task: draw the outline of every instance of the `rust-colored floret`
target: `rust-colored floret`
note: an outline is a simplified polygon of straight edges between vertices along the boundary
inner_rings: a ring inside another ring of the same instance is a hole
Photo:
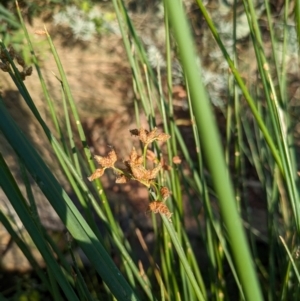
[[[98,178],[99,178],[104,174],[105,168],[98,168],[100,169],[96,169],[93,174],[89,177],[88,178],[89,181],[92,181]]]
[[[156,179],[161,170],[172,168],[164,163],[163,156],[159,160],[153,151],[147,149],[149,144],[156,140],[157,141],[165,142],[170,136],[164,133],[158,133],[156,127],[150,132],[143,128],[130,130],[131,134],[139,137],[139,138],[145,145],[143,148],[143,155],[139,154],[133,146],[128,159],[123,161],[126,167],[122,169],[114,165],[118,159],[115,150],[113,149],[105,156],[93,156],[99,166],[87,180],[92,181],[102,176],[107,168],[112,168],[116,176],[115,182],[119,184],[128,182],[131,180],[137,181],[149,188],[153,188],[159,200],[149,203],[149,210],[155,213],[160,213],[166,216],[170,220],[172,215],[167,206],[163,203],[171,194],[168,188],[160,186]],[[147,169],[147,165],[150,161],[153,166],[153,169]],[[162,187],[161,188],[158,193],[158,187]]]
[[[168,171],[169,171],[173,168],[171,166],[166,163],[168,162],[165,162],[165,160],[162,156],[161,161],[160,163],[163,169],[163,170]]]
[[[165,133],[157,133],[157,129],[156,127],[151,131],[150,132],[142,127],[138,130],[138,129],[129,130],[131,134],[139,137],[143,144],[149,144],[156,140],[157,141],[163,142],[167,141],[170,137],[171,136]]]
[[[117,160],[117,156],[114,150],[111,150],[106,157],[99,156],[95,155],[94,157],[98,164],[99,164],[100,168],[96,169],[94,173],[89,177],[88,176],[89,181],[92,181],[100,177],[104,174],[105,169],[109,168],[113,168],[115,163]]]
[[[166,216],[169,220],[170,222],[171,220],[172,213],[169,210],[167,206],[162,202],[158,201],[154,201],[150,203],[148,208],[150,209],[148,210],[156,214],[159,213]]]
[[[125,176],[126,175],[121,174],[117,176],[115,183],[119,184],[123,184],[129,182],[130,179]]]
[[[168,188],[165,186],[164,186],[160,189],[160,193],[162,197],[162,198],[164,201],[170,196],[170,192]]]
[[[151,170],[148,170],[148,174],[147,175],[148,179],[155,179],[157,176],[162,167],[160,163],[157,166]]]
[[[156,140],[162,142],[166,142],[171,136],[165,133],[161,133],[157,135]]]
[[[147,143],[147,137],[149,133],[148,131],[143,128],[142,127],[139,131],[139,135],[138,135],[140,140],[145,144]]]
[[[138,166],[143,164],[143,157],[139,155],[138,154],[135,149],[134,146],[131,152],[129,157],[129,161],[125,161],[131,166]]]
[[[98,156],[97,155],[95,156],[94,157],[98,164],[104,168],[109,168],[113,167],[115,163],[117,160],[117,156],[114,150],[111,150],[106,157]]]
[[[182,161],[181,160],[179,156],[174,156],[172,160],[174,164],[178,165],[181,164]]]

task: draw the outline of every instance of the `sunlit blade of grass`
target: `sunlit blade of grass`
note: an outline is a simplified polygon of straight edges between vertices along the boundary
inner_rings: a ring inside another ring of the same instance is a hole
[[[80,214],[66,193],[54,177],[51,172],[35,150],[31,146],[26,139],[20,132],[16,125],[8,114],[2,102],[0,104],[0,128],[6,138],[17,154],[23,161],[27,169],[33,177],[74,238],[86,254],[91,262],[99,274],[109,287],[114,295],[121,300],[132,294],[133,300],[137,300],[134,293],[116,267],[95,235]]]
[[[275,145],[274,141],[258,111],[256,107],[253,99],[250,94],[241,77],[240,74],[236,68],[220,38],[220,37],[205,7],[201,1],[197,0],[197,3],[211,31],[222,52],[224,57],[228,64],[230,69],[248,104],[250,109],[258,124],[265,138],[280,169],[283,172],[282,162]]]
[[[152,90],[154,87],[158,87],[160,98],[159,102],[156,101],[158,111],[161,112],[164,126],[164,132],[169,133],[169,123],[172,122],[169,116],[169,112],[166,106],[160,83],[160,73],[158,69],[158,85],[154,83],[152,87],[148,75],[148,69],[145,69],[146,80],[148,93],[146,95],[145,89],[139,88],[139,96],[147,102],[149,98],[149,104],[142,105],[148,118],[151,128],[154,124],[151,118],[153,115],[153,103],[151,100],[153,94],[157,92]],[[178,176],[178,172],[171,170],[170,173],[171,185],[170,185],[176,205],[174,208],[175,212],[173,220],[175,226],[178,231],[178,239],[182,242],[181,233],[183,229],[181,225],[182,221],[182,199],[180,183]],[[171,265],[166,263],[171,263],[174,256],[168,247],[168,241],[164,240],[165,249],[165,254],[161,254],[164,262],[166,262],[163,269],[164,277],[166,281],[167,291],[178,291],[178,286],[177,281],[170,272]],[[125,48],[128,49],[127,54],[134,74],[142,74],[139,70],[139,63],[134,59],[138,57],[132,53],[131,49],[129,49],[128,40],[125,32],[122,30],[123,41],[124,39]],[[175,135],[167,142],[168,156],[169,162],[172,163],[172,159],[174,155],[173,148],[176,153],[176,139]],[[142,46],[139,41],[135,39],[137,46],[133,48],[138,49],[143,53]],[[181,270],[181,274],[183,278],[181,282],[186,281],[186,273],[184,273],[181,266],[179,266]],[[141,53],[141,64],[148,66],[146,58],[145,59]],[[134,30],[131,24],[129,25],[131,32],[134,36]],[[123,25],[122,16],[119,16],[119,23]],[[186,289],[184,292],[185,296],[189,295]],[[139,84],[136,80],[137,88]],[[128,21],[125,14],[125,20]],[[186,288],[190,285],[184,285]],[[140,79],[140,84],[142,84]]]
[[[300,3],[297,1],[295,1],[295,6],[294,13],[295,19],[296,29],[298,40],[298,46],[300,46]]]
[[[136,278],[139,282],[142,288],[143,288],[150,299],[151,293],[151,286],[148,280],[144,277],[140,277],[139,271],[136,266],[126,248],[127,242],[124,238],[120,237],[120,232],[113,231],[107,218],[104,214],[99,204],[88,189],[85,183],[82,179],[77,173],[74,167],[64,152],[56,145],[56,151],[60,153],[58,157],[62,160],[60,162],[68,176],[70,183],[74,183],[73,188],[76,193],[80,186],[82,192],[88,199],[88,200],[92,205],[98,215],[102,220],[106,224],[104,224],[107,231],[111,236],[113,240],[123,257],[126,264],[130,266]],[[99,230],[93,226],[94,231],[98,232]],[[80,197],[80,191],[76,194]],[[102,236],[98,234],[99,240]],[[76,183],[74,182],[72,176],[76,181]],[[55,140],[53,137],[53,143]]]
[[[62,80],[63,88],[66,94],[72,113],[74,119],[78,129],[79,137],[82,142],[82,146],[87,160],[91,170],[95,170],[95,165],[92,159],[92,156],[89,148],[88,147],[87,142],[83,128],[80,119],[73,97],[62,65],[59,57],[55,47],[49,34],[47,32],[47,38],[53,55],[60,73],[61,78]],[[107,216],[112,228],[117,232],[118,227],[111,211],[109,203],[105,194],[103,191],[103,187],[100,180],[98,178],[95,182],[96,190],[97,193],[102,192],[99,196],[103,201],[104,208]],[[73,135],[70,131],[68,135]]]
[[[69,139],[69,146],[71,151],[71,155],[73,160],[73,163],[78,174],[82,177],[81,169],[80,166],[79,162],[79,158],[78,158],[80,155],[77,148],[75,144],[74,138],[74,134],[72,129],[71,122],[68,110],[67,103],[66,99],[65,94],[63,91],[63,84],[62,87],[62,98],[65,121],[65,125],[67,130],[67,136]]]
[[[288,146],[288,126],[289,122],[283,110],[280,106],[276,93],[273,81],[270,72],[268,63],[263,51],[263,44],[257,20],[256,21],[254,7],[252,1],[248,2],[249,11],[246,11],[248,17],[251,22],[249,21],[250,28],[255,36],[253,43],[256,54],[256,56],[261,77],[269,110],[273,128],[279,149],[280,154],[283,165],[283,175],[286,181],[291,204],[296,218],[295,220],[298,230],[300,226],[300,211],[299,206],[296,205],[298,201],[298,191],[296,187],[296,183],[298,176],[296,175],[296,171],[292,162],[294,162],[292,154]],[[291,136],[289,141],[292,141]]]
[[[141,71],[137,63],[135,51],[134,44],[130,44],[130,42],[127,35],[126,28],[128,25],[132,25],[129,22],[129,18],[123,5],[119,0],[113,0],[113,3],[116,14],[118,20],[119,26],[123,40],[123,41],[129,62],[132,69],[132,76],[135,83],[136,90],[141,100],[142,105],[147,117],[151,114],[150,113],[147,100],[146,99],[146,89],[144,85],[142,80]],[[122,17],[122,14],[125,14],[125,18]]]
[[[169,221],[167,217],[162,214],[161,215],[162,219],[170,237],[180,259],[180,261],[184,268],[187,276],[193,288],[198,300],[205,300],[204,295],[200,288],[198,282],[197,284],[196,279],[189,265],[186,257],[184,253],[181,245],[178,240],[178,238],[173,226]]]
[[[18,29],[20,28],[20,24],[17,19],[16,19],[14,14],[8,10],[1,4],[0,5],[0,14],[3,22],[6,22],[10,25],[8,26],[15,28],[13,29]]]
[[[74,190],[80,198],[81,194],[77,186],[78,182],[81,186],[85,195],[90,199],[92,204],[100,218],[104,221],[107,227],[122,255],[125,261],[131,268],[136,277],[150,299],[151,294],[151,290],[150,283],[144,278],[140,277],[139,272],[137,268],[131,258],[124,246],[124,241],[126,246],[126,240],[121,240],[120,236],[121,232],[119,231],[112,231],[111,226],[107,219],[103,213],[97,201],[95,200],[83,181],[76,171],[69,159],[59,146],[55,138],[51,134],[49,130],[43,122],[43,119],[42,122],[46,129],[52,143],[52,145],[63,168],[68,177],[69,180],[72,185]],[[94,231],[99,232],[95,225],[94,221],[92,224]],[[72,176],[76,179],[77,185],[73,180]],[[72,177],[70,174],[71,171]],[[97,236],[100,238],[100,235]]]
[[[291,263],[296,276],[298,281],[299,284],[300,282],[300,276],[299,272],[298,267],[297,267],[293,257],[285,242],[285,240],[281,236],[279,237],[288,255],[289,259]]]
[[[187,23],[179,2],[170,1],[166,1],[168,12],[175,37],[177,41],[180,55],[182,62],[184,71],[188,81],[191,95],[192,104],[199,133],[200,139],[207,162],[214,181],[214,185],[219,198],[219,202],[221,211],[228,234],[233,253],[237,271],[243,288],[245,296],[248,300],[262,300],[262,298],[260,290],[245,236],[243,231],[241,222],[236,208],[234,196],[222,153],[219,139],[216,127],[208,101],[202,85],[200,76],[195,64],[195,53]]]
[[[286,62],[287,38],[287,29],[286,31],[288,6],[289,1],[286,1],[284,7],[284,30],[283,41],[282,45],[281,58],[277,53],[277,48],[279,47],[279,43],[275,37],[274,29],[273,25],[275,20],[273,18],[270,10],[270,6],[268,1],[264,1],[265,6],[267,14],[271,44],[273,55],[272,59],[273,59],[276,71],[276,75],[279,83],[280,104],[286,107],[287,103],[286,90]]]
[[[29,107],[33,112],[43,128],[50,142],[54,144],[53,147],[59,147],[49,130],[49,129],[42,119],[33,102],[27,90],[22,81],[18,77],[18,72],[17,72],[13,62],[11,62],[12,66],[16,73],[17,74],[10,74],[18,87]],[[58,119],[52,102],[50,99],[49,93],[48,91],[36,58],[33,54],[33,60],[35,64],[36,70],[37,70],[44,94],[48,102],[49,107],[51,112],[52,118],[57,130],[60,134],[63,145],[66,153],[66,146],[65,146],[61,129],[58,123]],[[29,37],[22,19],[22,25],[28,39],[28,44],[32,47]],[[69,180],[72,185],[74,190],[78,191],[77,187],[72,178],[68,177]],[[32,53],[34,54],[34,50],[31,48]],[[67,172],[66,170],[65,168],[65,172]],[[79,195],[80,200],[81,199]],[[57,153],[57,148],[56,151]],[[59,154],[58,157],[59,159]],[[62,165],[62,160],[61,163]]]
[[[139,282],[141,282],[142,287],[147,291],[149,297],[151,293],[149,286],[145,286],[143,280],[139,275],[138,271],[132,260],[128,260],[130,257],[124,247],[120,240],[123,235],[118,226],[116,225],[115,220],[111,213],[109,206],[109,203],[103,191],[102,186],[99,180],[96,181],[97,189],[97,194],[100,190],[101,194],[101,198],[107,213],[110,227],[113,228],[112,234],[118,241],[118,245],[121,250],[122,255],[129,264]],[[68,174],[68,178],[73,187],[73,188],[76,193],[82,204],[84,204],[84,200],[81,194],[69,173],[67,170],[66,165],[67,165],[69,169],[71,168],[73,175],[77,180],[77,182],[82,182],[82,179],[78,175],[76,171],[73,171],[73,167],[68,163],[66,164],[68,158],[62,153],[60,148],[57,144],[55,139],[52,136],[50,140],[57,154],[61,164],[64,168],[65,172]],[[61,72],[61,77],[66,80],[64,72],[54,46],[49,35],[48,36],[48,40],[53,54],[56,58],[56,61]],[[78,117],[72,96],[69,91],[67,94],[70,100],[73,114]],[[99,206],[95,200],[93,200],[92,203],[97,212],[102,219],[106,220],[103,215]],[[87,211],[91,225],[97,234],[98,231],[92,219],[89,211]],[[84,191],[87,191],[86,195],[90,195],[87,189],[84,183]],[[68,82],[63,82],[63,87],[68,87]],[[73,133],[69,131],[69,137],[73,137]],[[129,246],[125,239],[125,245],[128,249]],[[128,269],[127,270],[129,278],[131,273]],[[89,161],[92,165],[89,166],[94,166],[93,162]],[[86,139],[81,137],[83,142]],[[47,128],[45,124],[43,128]],[[24,25],[24,32],[26,29]],[[86,152],[90,152],[87,149]],[[64,157],[64,159],[61,158]]]
[[[72,94],[69,87],[68,82],[61,63],[59,57],[53,44],[51,38],[45,28],[45,33],[47,37],[50,48],[55,60],[60,73],[63,89],[69,102],[73,116],[75,120],[80,138],[82,142],[85,155],[88,162],[91,170],[95,170],[95,166],[89,149],[86,142],[86,138],[79,117]],[[99,196],[102,198],[105,210],[111,225],[113,228],[117,229],[117,226],[113,217],[105,194],[103,193]],[[34,52],[31,41],[29,36],[21,14],[18,5],[17,7],[18,14],[21,21],[22,27],[26,37],[32,53],[34,54]],[[98,179],[95,181],[96,185],[97,192],[104,190],[101,183]],[[78,162],[77,154],[73,148],[73,155],[75,159],[75,162]],[[47,127],[42,120],[42,122],[38,118],[45,131]],[[55,112],[53,108],[53,117],[55,121],[57,118]],[[72,140],[73,134],[69,128],[69,136]],[[39,73],[42,84],[44,82],[41,73]],[[36,111],[33,104],[32,104],[30,109]],[[46,95],[48,95],[46,87],[43,87]],[[31,98],[26,92],[27,98]],[[27,88],[22,87],[24,91]],[[36,61],[36,65],[38,65],[37,60]],[[77,163],[77,170],[79,167]],[[19,84],[22,86],[22,83]]]
[[[205,300],[207,300],[207,296],[206,289],[202,275],[201,275],[198,267],[199,263],[198,263],[188,237],[186,233],[184,231],[183,236],[184,234],[184,243],[186,246],[187,259],[193,272],[197,282],[203,294]]]

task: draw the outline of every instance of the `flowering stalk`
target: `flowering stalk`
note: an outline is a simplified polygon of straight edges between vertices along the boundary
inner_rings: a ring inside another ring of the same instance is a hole
[[[134,147],[129,156],[128,160],[123,161],[125,168],[122,169],[114,166],[118,159],[117,154],[113,148],[105,157],[99,156],[94,157],[99,166],[88,179],[90,182],[100,177],[104,174],[105,170],[111,168],[117,176],[116,179],[116,183],[120,184],[129,182],[131,180],[135,180],[146,186],[148,189],[155,188],[155,196],[161,199],[150,202],[149,211],[156,213],[160,213],[167,216],[169,220],[172,214],[163,202],[170,196],[170,190],[166,187],[161,187],[160,190],[156,179],[159,173],[163,169],[168,170],[171,168],[165,164],[163,160],[159,161],[152,151],[148,150],[148,146],[155,141],[165,143],[171,136],[167,134],[157,132],[157,128],[155,128],[150,132],[143,128],[130,130],[131,134],[138,137],[144,145],[143,150],[143,155],[139,155]],[[147,159],[157,165],[152,169],[147,169]]]

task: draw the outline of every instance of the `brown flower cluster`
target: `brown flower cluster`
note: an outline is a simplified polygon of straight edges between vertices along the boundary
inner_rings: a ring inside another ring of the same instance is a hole
[[[166,168],[163,160],[159,161],[153,152],[147,149],[149,144],[155,141],[165,142],[171,137],[167,134],[158,132],[156,128],[149,132],[143,128],[130,130],[130,134],[137,136],[145,146],[143,155],[139,155],[134,147],[129,155],[129,159],[123,161],[125,168],[121,169],[115,166],[118,159],[115,150],[111,150],[106,157],[98,156],[94,157],[99,166],[87,180],[92,181],[100,177],[104,174],[105,170],[109,168],[113,169],[117,176],[116,183],[126,183],[130,180],[135,180],[141,183],[150,189],[155,189],[156,196],[159,196],[162,201],[155,200],[149,204],[149,210],[155,213],[160,213],[166,215],[169,220],[172,214],[163,202],[169,197],[171,193],[167,187],[162,187],[158,189],[159,185],[157,183],[156,179],[159,173],[163,170],[170,170]],[[146,159],[155,166],[151,169],[147,169],[147,164]]]
[[[158,176],[158,174],[162,168],[162,163],[155,161],[156,165],[153,169],[146,169],[146,163],[143,159],[148,157],[146,156],[138,155],[138,154],[135,148],[133,148],[129,156],[129,159],[124,161],[125,169],[118,169],[115,165],[118,158],[115,151],[111,150],[106,157],[98,156],[94,157],[97,162],[99,166],[95,171],[88,179],[92,181],[100,177],[104,174],[105,169],[110,168],[114,169],[117,175],[116,183],[125,183],[132,179],[140,182],[145,185],[149,188],[154,179]],[[156,128],[149,132],[143,128],[130,130],[131,134],[138,136],[141,141],[146,145],[147,145],[155,141],[165,142],[166,140],[170,138],[170,135],[163,133],[159,133]],[[155,157],[154,152],[153,155]]]
[[[159,201],[154,201],[150,203],[148,208],[150,209],[148,210],[156,214],[159,213],[166,216],[169,220],[170,222],[171,220],[172,213],[171,213],[168,208],[163,202]]]
[[[129,160],[124,161],[126,168],[125,172],[131,176],[131,178],[132,178],[140,182],[145,185],[145,186],[150,187],[152,181],[156,178],[158,174],[161,169],[161,165],[160,163],[154,168],[150,170],[149,170],[144,167],[143,156],[139,156],[136,151],[135,148],[133,148],[129,157]]]
[[[99,165],[99,168],[95,170],[93,174],[89,177],[88,178],[89,181],[92,181],[100,177],[104,174],[105,169],[110,168],[114,168],[114,165],[117,160],[117,156],[115,150],[111,150],[106,157],[98,156],[94,156],[95,159]]]
[[[135,136],[138,136],[142,143],[143,143],[146,145],[147,145],[155,141],[164,142],[166,142],[170,137],[171,136],[165,133],[158,133],[156,127],[151,131],[150,132],[143,128],[139,129],[140,130],[136,129],[130,130],[130,133]]]
[[[19,71],[19,73],[23,81],[27,78],[26,77],[31,75],[33,70],[31,66],[26,66],[24,61],[19,54],[17,54],[12,46],[8,49],[9,56],[10,56],[12,60],[16,60],[17,63],[22,67],[22,71]],[[7,55],[3,48],[0,51],[0,58],[2,62],[0,62],[0,69],[4,72],[8,72],[11,70],[10,65],[10,63]]]

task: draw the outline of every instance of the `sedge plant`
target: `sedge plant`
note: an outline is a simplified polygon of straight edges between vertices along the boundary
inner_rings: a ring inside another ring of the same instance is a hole
[[[79,212],[66,192],[33,146],[19,128],[1,100],[0,105],[0,130],[18,158],[27,194],[21,192],[4,157],[0,156],[0,185],[46,263],[46,272],[39,266],[14,222],[1,211],[0,218],[2,223],[28,259],[52,299],[59,300],[261,300],[296,300],[299,286],[298,257],[299,210],[297,160],[291,129],[293,122],[289,112],[288,91],[284,51],[279,59],[275,47],[279,44],[272,29],[273,18],[266,0],[264,4],[272,43],[272,58],[266,55],[260,27],[256,21],[257,13],[251,1],[243,1],[243,8],[248,24],[262,88],[255,82],[252,88],[245,84],[239,68],[237,48],[229,54],[215,25],[202,1],[195,1],[230,70],[228,85],[228,100],[222,109],[226,120],[225,143],[221,144],[217,124],[202,81],[193,41],[183,5],[179,0],[163,1],[164,15],[166,66],[166,82],[163,81],[160,66],[153,68],[125,4],[120,0],[112,0],[132,75],[133,88],[135,95],[132,107],[135,111],[137,128],[127,132],[140,140],[141,149],[135,149],[122,161],[114,147],[106,154],[91,154],[71,89],[57,50],[46,28],[40,33],[48,43],[56,62],[59,76],[57,88],[62,90],[63,122],[52,99],[25,25],[18,9],[22,27],[32,54],[33,67],[26,65],[19,53],[1,42],[1,70],[7,72],[43,130],[66,178],[79,201],[83,214]],[[151,214],[155,246],[151,251],[139,229],[135,232],[149,263],[147,267],[138,257],[115,216],[100,179],[106,171],[114,173],[118,184],[137,182],[147,188],[149,193],[148,215]],[[69,232],[68,251],[72,260],[68,262],[40,221],[28,175],[33,178]],[[192,141],[185,141],[174,108],[172,90],[173,83],[172,64],[174,45],[182,67],[184,88],[186,93],[190,130]],[[250,185],[247,176],[249,165],[255,177],[255,184],[259,187],[266,214],[266,233],[260,233],[253,225],[252,203],[248,193]],[[31,76],[32,72],[37,72],[52,119],[53,128],[43,119],[26,87],[24,79]],[[191,208],[189,219],[193,220],[197,235],[196,248],[187,229],[186,206]],[[91,262],[90,268],[83,265],[73,246],[79,246]],[[233,5],[233,47],[237,47],[236,28],[236,5]],[[95,213],[105,227],[105,234],[100,232],[94,218]],[[110,253],[115,253],[119,260],[117,267],[112,259]],[[141,124],[140,115],[146,116],[147,124]],[[284,19],[286,25],[288,8],[286,3]],[[299,24],[297,5],[295,15],[297,27]],[[266,247],[260,251],[258,242],[262,242]],[[267,261],[263,259],[262,253],[267,253]],[[82,144],[75,143],[75,135]],[[158,213],[161,217],[162,223],[156,218]]]

